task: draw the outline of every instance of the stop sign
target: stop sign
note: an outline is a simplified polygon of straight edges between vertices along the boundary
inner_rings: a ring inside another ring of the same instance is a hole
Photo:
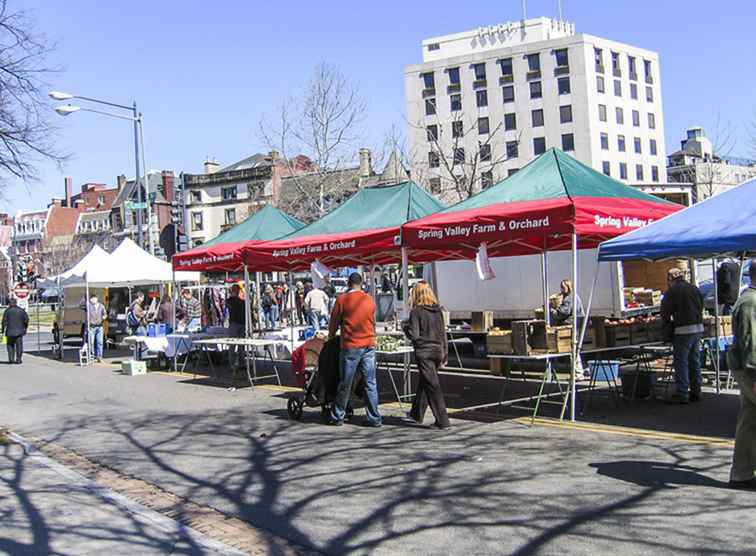
[[[21,283],[14,286],[14,294],[17,299],[25,299],[29,296],[30,292],[30,288],[25,284]]]

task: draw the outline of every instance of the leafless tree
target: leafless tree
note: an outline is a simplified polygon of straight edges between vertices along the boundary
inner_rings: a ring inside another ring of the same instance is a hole
[[[61,162],[63,158],[54,145],[53,138],[54,127],[50,123],[50,111],[44,96],[44,76],[55,70],[46,64],[52,47],[43,36],[35,31],[34,22],[27,12],[10,10],[7,0],[0,0],[0,192],[11,177],[29,182],[37,177],[36,166],[43,159]]]
[[[409,124],[416,130],[426,134],[429,148],[428,152],[412,152],[412,178],[434,193],[441,194],[447,201],[457,202],[465,199],[505,177],[500,175],[500,168],[510,157],[505,142],[499,140],[503,134],[504,127],[502,121],[486,131],[481,131],[479,127],[481,123],[478,117],[466,118],[462,111],[453,112],[452,120],[445,124],[440,123],[426,127],[415,124]],[[475,149],[470,153],[469,145],[475,145]],[[519,149],[520,136],[515,141]],[[486,118],[486,126],[490,121]]]
[[[302,94],[283,101],[273,121],[262,119],[258,126],[261,139],[269,149],[280,152],[290,180],[294,184],[295,192],[281,202],[281,208],[309,220],[319,217],[327,211],[330,204],[348,193],[354,188],[354,177],[343,169],[354,164],[359,140],[364,137],[361,127],[366,107],[358,86],[347,78],[338,67],[321,62],[315,69],[309,83]],[[306,167],[302,162],[309,162],[310,168]],[[297,155],[304,155],[308,161]]]

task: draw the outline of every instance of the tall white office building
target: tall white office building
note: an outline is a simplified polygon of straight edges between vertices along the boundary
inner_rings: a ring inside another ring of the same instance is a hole
[[[413,177],[449,201],[459,200],[467,184],[467,195],[500,181],[549,148],[558,147],[596,169],[628,183],[666,183],[664,130],[658,53],[585,34],[577,34],[573,23],[542,17],[479,28],[475,30],[423,40],[423,63],[405,68],[405,87]]]

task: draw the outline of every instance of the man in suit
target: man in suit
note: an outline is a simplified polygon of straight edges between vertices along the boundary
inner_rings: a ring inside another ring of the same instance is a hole
[[[28,326],[28,316],[25,310],[17,306],[17,300],[14,298],[9,300],[9,307],[4,313],[2,318],[1,333],[7,337],[7,345],[9,364],[21,364],[23,352],[23,336],[26,334]]]

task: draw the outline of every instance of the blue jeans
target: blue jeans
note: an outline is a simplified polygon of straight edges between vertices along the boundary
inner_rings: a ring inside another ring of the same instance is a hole
[[[350,400],[355,377],[358,371],[362,373],[365,383],[365,397],[367,420],[371,425],[379,425],[383,422],[378,409],[378,397],[376,375],[376,364],[375,351],[373,347],[365,348],[342,349],[340,353],[340,380],[335,401],[332,408],[331,417],[334,421],[343,422],[347,405]]]
[[[321,328],[325,328],[328,324],[327,319],[325,315],[319,312],[314,311],[310,311],[308,317],[310,327],[311,326],[316,330]]]
[[[700,393],[702,383],[700,353],[700,343],[702,336],[701,332],[693,334],[676,334],[673,339],[673,353],[676,385],[677,393],[683,396],[688,396],[690,390]]]
[[[102,358],[103,354],[103,326],[91,326],[90,329],[89,346],[90,352],[94,358]]]
[[[276,317],[276,306],[272,306],[268,309],[263,312],[264,318],[265,328],[270,329],[274,329],[277,320]]]

